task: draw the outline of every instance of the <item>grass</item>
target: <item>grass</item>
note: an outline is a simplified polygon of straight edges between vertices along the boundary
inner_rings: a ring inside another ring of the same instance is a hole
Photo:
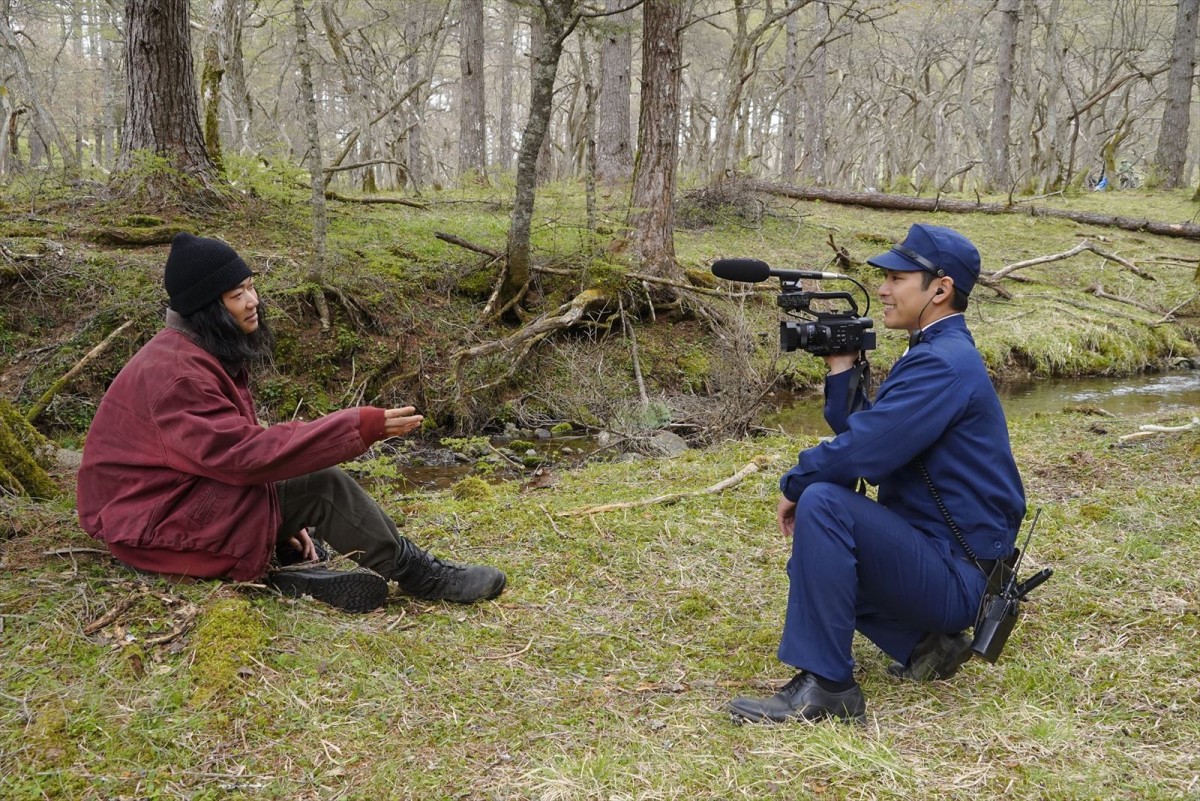
[[[1031,503],[1045,509],[1028,569],[1052,564],[1057,575],[1037,592],[998,667],[973,662],[954,681],[917,686],[888,679],[885,658],[864,640],[854,646],[869,706],[867,725],[732,726],[722,707],[735,694],[769,694],[791,675],[773,658],[784,610],[786,545],[774,531],[775,480],[809,439],[732,440],[670,460],[599,463],[556,473],[552,487],[522,492],[519,481],[424,492],[398,481],[386,454],[361,463],[357,474],[417,542],[442,555],[503,566],[510,587],[497,602],[464,608],[393,597],[381,612],[353,617],[251,586],[138,579],[98,552],[74,521],[70,475],[62,476],[67,500],[36,505],[0,497],[0,798],[395,799],[974,798],[1176,798],[1200,795],[1200,688],[1196,431],[1164,434],[1120,446],[1117,438],[1144,423],[1179,424],[1200,413],[1197,405],[1165,419],[1052,413],[1014,422],[1013,439]],[[303,275],[308,215],[283,175],[258,177],[266,204],[192,227],[237,242],[260,273],[281,337],[279,372],[258,384],[265,418],[312,416],[349,401],[370,371],[420,369],[420,377],[377,401],[414,401],[435,421],[449,410],[448,353],[509,330],[478,330],[476,316],[491,286],[484,258],[436,240],[438,230],[499,249],[507,227],[507,188],[437,193],[426,210],[330,205],[331,280],[366,304],[380,328],[354,332],[340,316],[335,337],[318,337]],[[1150,282],[1092,254],[1023,270],[1005,284],[1010,301],[980,286],[967,316],[994,376],[1123,374],[1162,367],[1171,357],[1197,354],[1194,243],[1031,217],[934,214],[919,219],[959,228],[980,245],[985,270],[1070,248],[1085,236],[1153,274]],[[162,249],[105,250],[70,239],[76,217],[124,219],[129,210],[58,206],[26,201],[0,227],[11,252],[46,255],[61,240],[66,255],[32,261],[43,271],[0,299],[0,381],[25,405],[125,318],[146,321],[81,375],[40,421],[62,442],[77,445],[106,382],[160,323]],[[875,286],[866,258],[902,238],[914,216],[816,203],[770,203],[763,218],[677,231],[678,261],[703,274],[715,257],[755,257],[785,269],[825,268],[832,239],[851,256],[848,272]],[[474,403],[502,420],[640,426],[628,343],[617,336],[566,336],[544,344],[510,387]],[[797,355],[776,363],[776,307],[769,294],[723,313],[750,333],[753,352],[718,342],[702,319],[642,321],[636,332],[654,410],[671,413],[672,390],[713,409],[737,401],[702,395],[749,372],[781,369],[799,386],[820,380],[820,362]],[[540,194],[534,247],[540,263],[609,272],[625,257],[605,247],[624,219],[620,198],[599,198],[599,233],[587,234],[580,191],[553,185]],[[1125,216],[1187,221],[1196,213],[1185,192],[1091,193],[1039,202]],[[719,494],[580,517],[558,515],[590,503],[620,502],[713,485],[758,456],[776,457],[770,468]],[[902,352],[904,337],[881,330],[877,374]],[[576,284],[547,277],[541,288],[550,307]],[[1156,310],[1099,299],[1086,290],[1095,283]],[[1160,313],[1178,307],[1178,319],[1163,326]]]
[[[768,694],[790,675],[773,657],[784,603],[786,544],[772,531],[776,477],[802,443],[776,438],[734,442],[674,459],[596,464],[562,474],[550,489],[522,493],[515,482],[496,485],[488,498],[445,491],[389,497],[409,536],[440,553],[502,565],[510,574],[509,590],[496,602],[466,608],[393,597],[383,611],[354,617],[256,589],[209,583],[181,586],[150,579],[140,599],[108,625],[90,631],[89,624],[137,591],[137,581],[105,557],[87,553],[47,556],[45,551],[91,545],[63,511],[37,507],[12,512],[24,522],[4,543],[0,591],[5,657],[0,667],[0,795],[9,798],[809,798],[1181,798],[1200,789],[1200,657],[1196,653],[1200,524],[1195,517],[1197,433],[1160,434],[1121,447],[1117,438],[1152,420],[1063,413],[1037,415],[1014,425],[1013,439],[1032,503],[1045,508],[1028,569],[1051,564],[1057,573],[1034,597],[997,667],[972,662],[951,682],[904,684],[885,676],[886,659],[866,641],[855,641],[860,680],[869,699],[867,725],[733,726],[721,706],[736,693]],[[586,504],[636,500],[664,491],[708,487],[759,455],[778,457],[770,468],[719,494],[589,516],[559,516]],[[157,646],[145,642],[175,627],[190,608],[195,624],[183,634]]]

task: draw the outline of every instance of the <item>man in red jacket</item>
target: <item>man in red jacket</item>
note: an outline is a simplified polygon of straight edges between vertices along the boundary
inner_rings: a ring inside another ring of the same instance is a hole
[[[102,399],[85,442],[76,500],[82,528],[107,544],[115,558],[138,570],[179,576],[267,581],[287,594],[306,594],[351,611],[368,611],[384,603],[389,579],[417,598],[468,603],[498,597],[506,583],[505,573],[492,567],[455,565],[433,557],[399,534],[394,523],[359,485],[336,465],[364,453],[375,441],[412,432],[423,420],[411,406],[389,409],[366,406],[338,411],[311,422],[292,422],[266,427],[259,424],[248,385],[248,369],[270,358],[273,342],[250,270],[229,244],[181,232],[174,238],[163,275],[170,302],[165,325],[122,369]],[[338,552],[349,555],[367,570],[336,571],[314,566],[275,570],[274,566],[317,559],[317,549],[308,532],[312,529]]]

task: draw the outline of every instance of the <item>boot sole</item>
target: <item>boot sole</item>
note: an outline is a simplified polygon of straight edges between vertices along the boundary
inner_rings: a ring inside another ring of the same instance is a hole
[[[279,571],[272,574],[267,581],[284,595],[295,597],[306,595],[334,607],[348,612],[359,613],[369,612],[382,606],[387,596],[387,583],[381,576],[363,570],[339,571],[318,568],[310,569]]]

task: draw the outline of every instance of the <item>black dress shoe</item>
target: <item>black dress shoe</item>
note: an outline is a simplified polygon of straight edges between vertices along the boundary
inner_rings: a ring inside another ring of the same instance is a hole
[[[778,693],[767,699],[734,698],[728,706],[736,722],[748,721],[757,722],[785,722],[796,719],[813,721],[831,717],[847,722],[865,722],[865,700],[860,688],[857,684],[842,692],[832,692],[821,687],[814,674],[801,671]]]
[[[949,634],[930,632],[925,634],[913,649],[907,666],[897,662],[892,663],[887,670],[890,675],[900,678],[918,681],[928,681],[949,679],[957,673],[958,669],[970,659],[972,638],[964,632]]]

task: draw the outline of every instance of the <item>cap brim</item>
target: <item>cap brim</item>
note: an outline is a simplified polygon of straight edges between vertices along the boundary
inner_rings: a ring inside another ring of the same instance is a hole
[[[898,271],[920,271],[924,268],[898,251],[892,250],[868,259],[867,263],[880,269]]]

